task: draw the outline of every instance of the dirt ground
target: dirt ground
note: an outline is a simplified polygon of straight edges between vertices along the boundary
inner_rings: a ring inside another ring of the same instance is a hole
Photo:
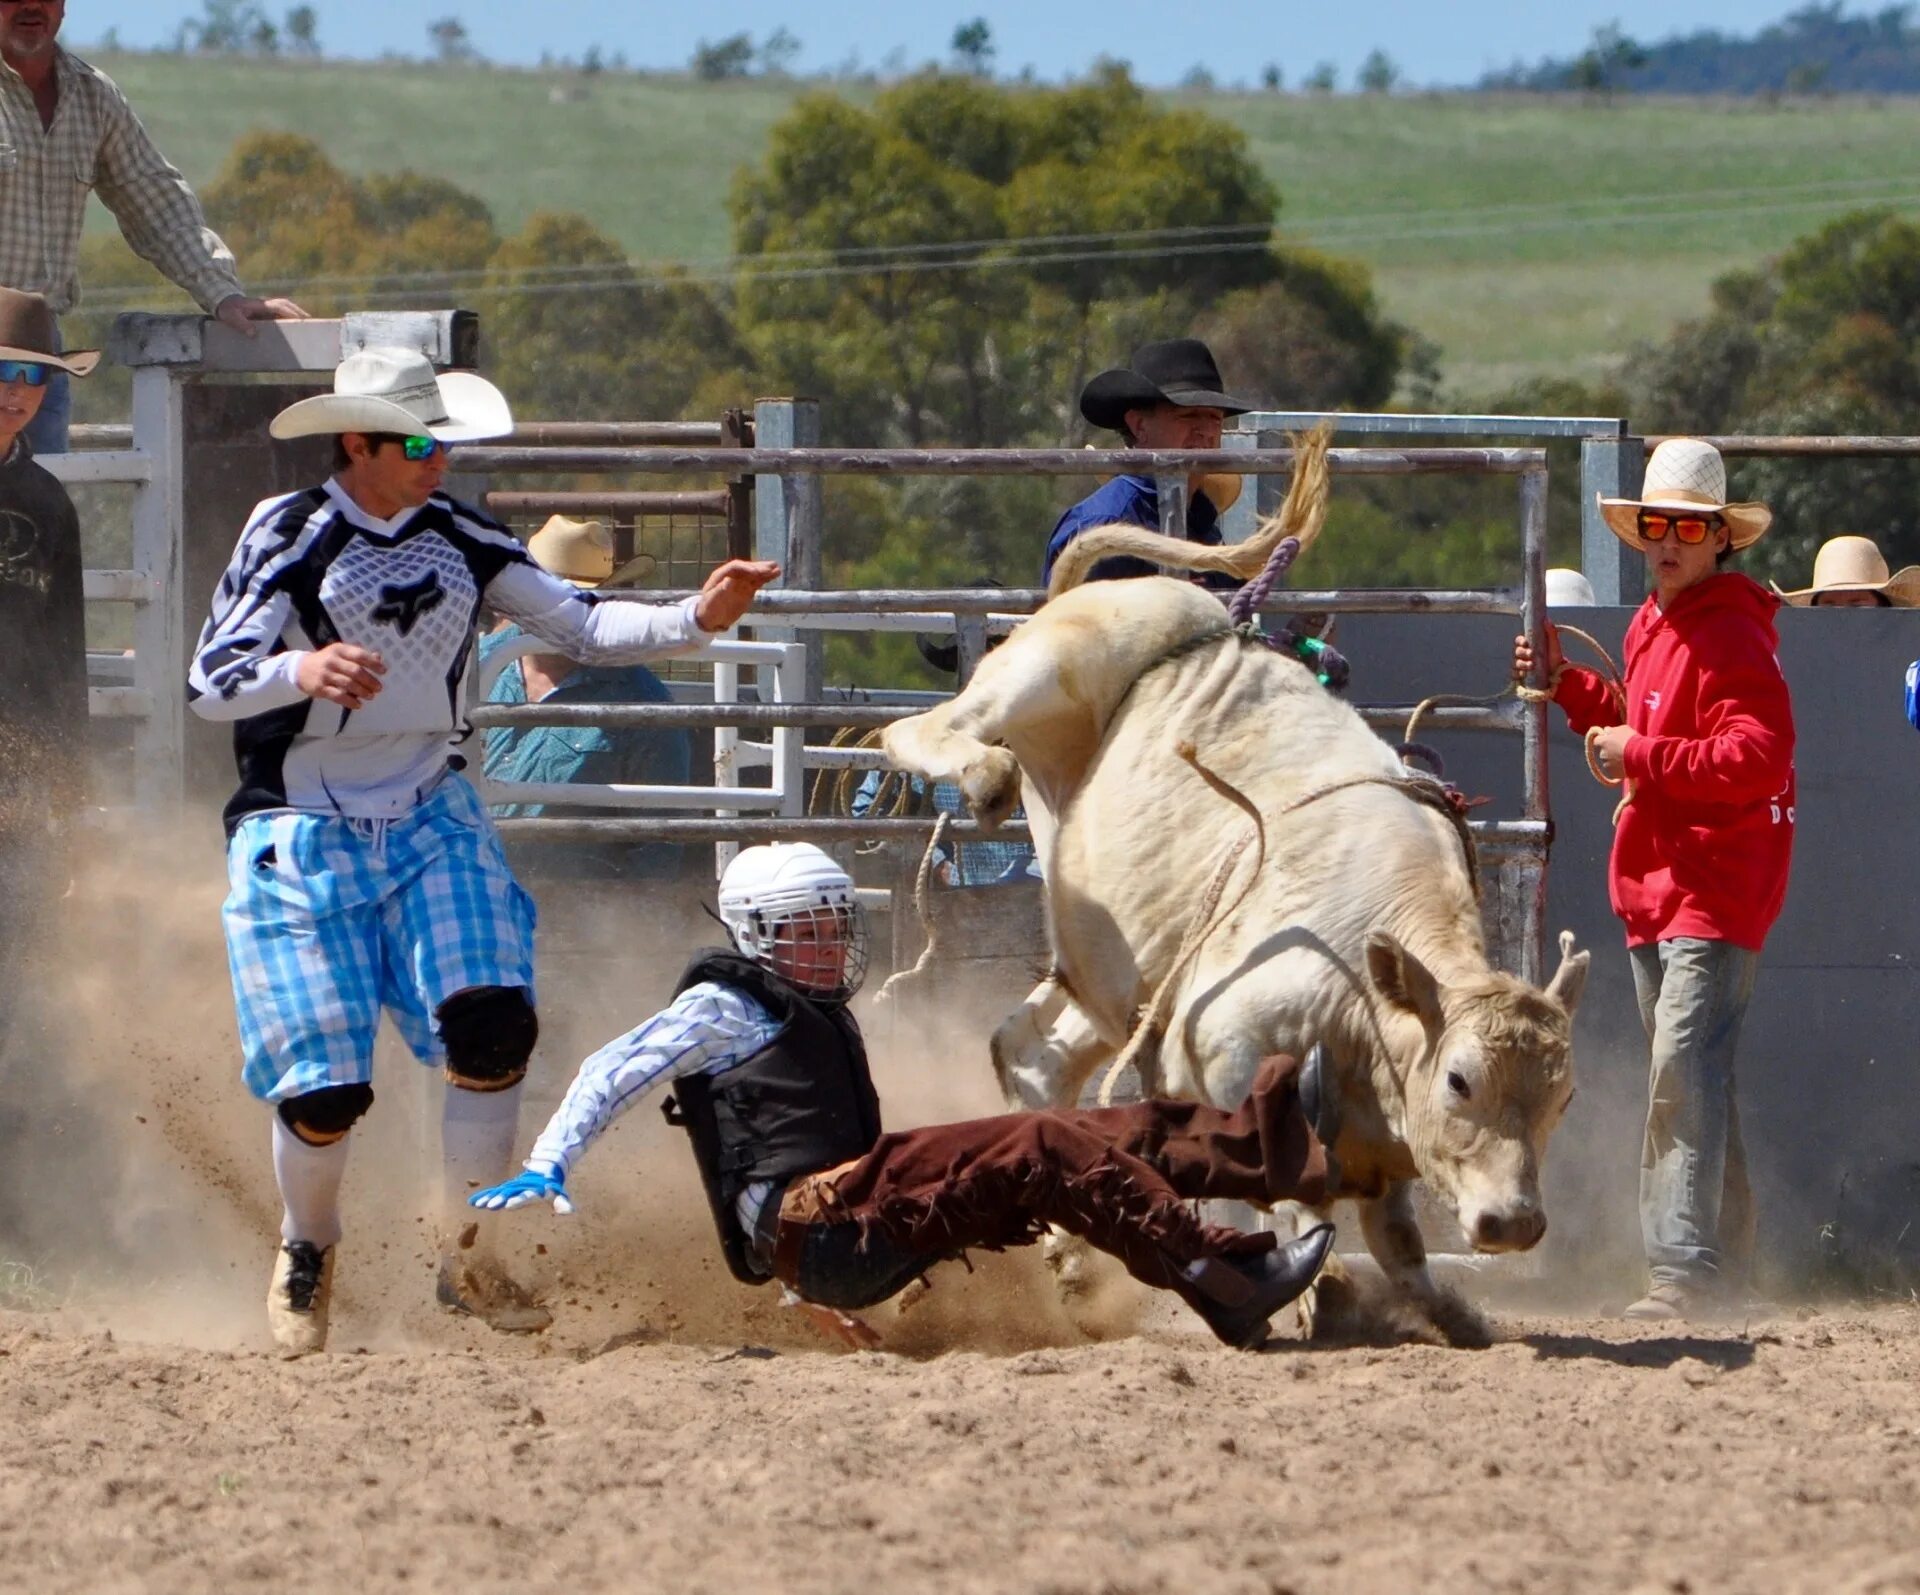
[[[534,1208],[493,1221],[500,1252],[556,1309],[550,1333],[508,1340],[432,1308],[431,1177],[439,1081],[398,1054],[381,1054],[375,1111],[354,1134],[330,1353],[291,1365],[268,1355],[262,1306],[277,1223],[264,1112],[242,1092],[217,930],[218,885],[200,872],[176,894],[135,879],[102,903],[107,924],[174,911],[170,972],[157,980],[110,938],[81,960],[41,1044],[0,1085],[0,1591],[172,1592],[627,1591],[995,1591],[1098,1595],[1406,1590],[1920,1591],[1920,1307],[1804,1310],[1742,1327],[1663,1333],[1594,1315],[1630,1281],[1594,1280],[1591,1301],[1494,1300],[1492,1349],[1275,1347],[1257,1356],[1219,1350],[1189,1314],[1109,1275],[1069,1311],[1032,1253],[944,1267],[912,1310],[875,1313],[887,1350],[855,1355],[826,1350],[796,1314],[725,1276],[682,1142],[649,1107],[618,1123],[575,1174],[576,1218]],[[542,934],[573,976],[542,985],[547,1032],[522,1130],[529,1141],[583,1052],[640,1019],[668,990],[692,930],[656,928],[654,941],[555,919]],[[875,1016],[876,1074],[893,1123],[931,1122],[995,1107],[978,1034],[909,1034]]]
[[[617,1315],[586,1335],[579,1314],[534,1344],[497,1342],[449,1323],[435,1345],[280,1363],[261,1353],[183,1350],[76,1332],[60,1315],[0,1315],[0,1586],[39,1591],[781,1591],[1332,1592],[1410,1589],[1902,1591],[1920,1589],[1920,1311],[1795,1316],[1773,1326],[1666,1334],[1596,1320],[1506,1319],[1494,1348],[1223,1351],[1179,1326],[1100,1343],[921,1355],[841,1355],[756,1340],[671,1344]],[[994,1287],[944,1278],[933,1293]]]

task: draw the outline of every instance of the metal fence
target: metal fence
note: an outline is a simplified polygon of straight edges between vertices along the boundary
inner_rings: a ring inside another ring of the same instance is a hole
[[[827,628],[947,629],[978,639],[1033,612],[1045,596],[1037,591],[822,591],[817,586],[823,543],[818,482],[824,475],[1148,474],[1183,485],[1190,473],[1230,470],[1246,475],[1289,475],[1296,459],[1291,449],[1140,450],[864,450],[762,446],[743,451],[693,447],[480,447],[456,450],[455,469],[478,475],[530,472],[668,474],[745,470],[780,489],[757,499],[755,554],[783,562],[790,588],[765,594],[759,611],[783,638]],[[1544,614],[1546,458],[1537,448],[1330,450],[1330,470],[1348,476],[1490,475],[1516,478],[1523,555],[1515,588],[1438,593],[1411,591],[1285,592],[1269,611],[1511,613],[1536,637]],[[1528,979],[1543,976],[1545,865],[1550,828],[1543,705],[1505,704],[1437,707],[1424,723],[1434,728],[1516,734],[1522,742],[1523,802],[1519,818],[1473,825],[1489,887],[1488,913],[1494,940]],[[477,706],[475,726],[595,725],[610,729],[700,729],[737,737],[742,729],[878,729],[925,706],[827,700],[810,656],[809,692],[802,701],[748,703],[719,695],[710,704]],[[693,818],[532,818],[505,821],[502,829],[515,838],[577,842],[710,841],[724,845],[781,837],[833,840],[918,837],[932,830],[933,817],[843,820],[766,811]],[[803,769],[880,762],[864,750],[804,748]],[[1398,732],[1412,714],[1413,705],[1367,705],[1361,711],[1376,729]],[[783,431],[802,436],[817,419],[789,411]],[[575,802],[603,806],[607,788],[578,788]],[[960,838],[978,833],[964,820],[954,830]],[[658,601],[678,594],[650,592],[631,596]]]

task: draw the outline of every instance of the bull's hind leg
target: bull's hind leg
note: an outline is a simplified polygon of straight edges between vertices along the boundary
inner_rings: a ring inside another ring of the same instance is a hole
[[[1391,1184],[1381,1198],[1359,1202],[1362,1231],[1369,1250],[1385,1276],[1391,1299],[1382,1305],[1387,1328],[1398,1338],[1440,1339],[1452,1346],[1479,1348],[1491,1343],[1490,1329],[1480,1314],[1455,1292],[1438,1284],[1432,1277],[1413,1206],[1411,1181]]]
[[[1004,741],[1021,747],[1031,742],[1048,751],[1084,747],[1082,756],[1091,752],[1088,709],[1069,698],[1059,685],[1054,656],[1043,640],[1023,649],[1019,632],[984,662],[967,687],[952,700],[889,726],[882,739],[890,763],[930,781],[958,783],[972,816],[989,830],[1003,824],[1020,800],[1020,765]]]

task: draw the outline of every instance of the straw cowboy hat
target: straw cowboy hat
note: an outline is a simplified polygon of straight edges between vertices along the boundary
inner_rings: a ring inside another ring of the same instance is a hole
[[[584,590],[624,586],[652,574],[656,563],[651,555],[642,554],[616,567],[614,543],[609,529],[600,520],[579,520],[555,514],[527,542],[527,551],[535,562],[550,573]]]
[[[1222,380],[1210,349],[1200,340],[1185,338],[1145,344],[1134,351],[1129,367],[1099,372],[1085,386],[1078,402],[1081,413],[1092,425],[1107,430],[1120,430],[1128,410],[1146,408],[1158,403],[1215,409],[1229,415],[1246,414],[1258,406],[1222,392]]]
[[[513,430],[513,419],[506,399],[493,384],[470,372],[437,373],[423,354],[402,348],[374,347],[348,356],[335,370],[334,392],[301,400],[276,415],[268,430],[277,439],[356,432],[430,436],[448,444],[503,436]]]
[[[55,318],[46,300],[41,295],[0,288],[0,359],[49,364],[75,377],[86,377],[94,370],[100,358],[98,350],[58,352]]]
[[[1772,589],[1790,605],[1805,607],[1814,605],[1823,592],[1865,592],[1877,595],[1888,605],[1899,607],[1920,607],[1920,565],[1911,565],[1890,576],[1888,565],[1875,544],[1865,537],[1847,535],[1833,538],[1822,544],[1815,556],[1811,586],[1789,592],[1774,584]]]
[[[1755,502],[1727,503],[1725,463],[1716,447],[1694,438],[1671,438],[1657,445],[1647,463],[1641,499],[1597,498],[1604,520],[1617,536],[1636,550],[1645,550],[1637,528],[1638,513],[1643,507],[1679,515],[1703,512],[1721,514],[1729,530],[1732,549],[1747,548],[1766,532],[1771,522],[1771,510]]]

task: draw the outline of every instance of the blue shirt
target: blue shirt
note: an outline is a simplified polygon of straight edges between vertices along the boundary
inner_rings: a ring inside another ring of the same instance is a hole
[[[683,730],[611,730],[596,726],[499,727],[485,732],[484,769],[487,778],[501,782],[685,785],[690,781],[691,737]],[[541,701],[554,704],[670,703],[672,697],[664,682],[644,666],[579,667]],[[546,873],[608,873],[609,854],[595,849],[578,850],[567,844],[533,843],[518,857]],[[678,847],[651,844],[625,850],[630,873],[657,874],[672,869]],[[503,670],[488,694],[491,703],[518,705],[528,702],[521,662],[517,659]],[[480,639],[482,664],[501,648],[522,638],[520,627],[511,624]],[[546,804],[496,804],[493,812],[500,818],[540,816]],[[561,812],[570,817],[625,817],[633,811],[569,806]]]
[[[1014,884],[1029,879],[1039,880],[1036,857],[1031,847],[1018,841],[987,840],[959,842],[945,840],[935,857],[952,868],[952,878],[947,884],[962,887]],[[942,781],[931,786],[933,811],[964,819],[969,813],[958,783]],[[849,807],[853,818],[866,818],[880,792],[883,779],[891,772],[874,770],[867,772]],[[927,784],[918,777],[907,777],[916,796],[925,797]],[[1024,811],[1016,808],[1015,817],[1024,818]]]
[[[1063,514],[1048,541],[1041,577],[1043,587],[1050,579],[1054,565],[1067,544],[1088,527],[1118,523],[1134,524],[1155,532],[1160,530],[1157,484],[1153,477],[1125,475],[1112,479]],[[1218,512],[1203,492],[1189,496],[1186,537],[1189,542],[1218,547],[1223,540],[1218,524]],[[1112,580],[1159,574],[1159,568],[1147,561],[1118,556],[1097,562],[1088,580]],[[1239,586],[1229,578],[1210,577],[1206,585]]]

